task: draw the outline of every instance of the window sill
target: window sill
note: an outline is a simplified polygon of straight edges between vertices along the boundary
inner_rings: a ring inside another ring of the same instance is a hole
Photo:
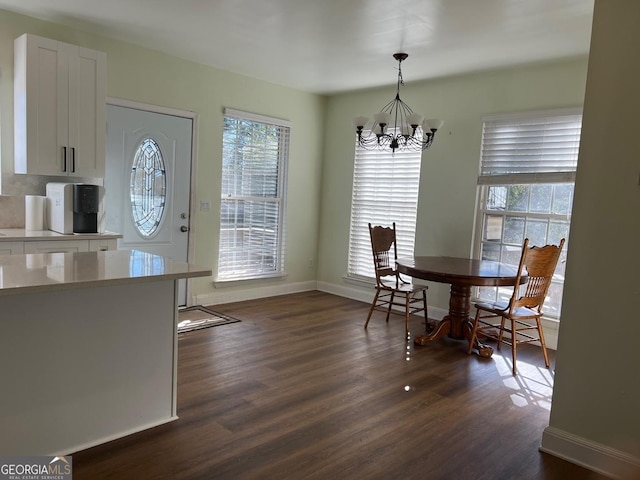
[[[246,278],[226,279],[215,279],[213,282],[215,288],[221,288],[228,287],[245,284],[247,283],[261,281],[282,280],[287,277],[287,272],[281,272],[279,273],[275,273],[270,275],[266,275]]]

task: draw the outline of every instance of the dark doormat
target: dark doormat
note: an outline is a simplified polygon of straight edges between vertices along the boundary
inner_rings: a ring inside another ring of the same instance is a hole
[[[179,310],[178,333],[183,333],[196,330],[222,325],[240,322],[240,320],[212,310],[206,307],[198,305],[181,309]]]

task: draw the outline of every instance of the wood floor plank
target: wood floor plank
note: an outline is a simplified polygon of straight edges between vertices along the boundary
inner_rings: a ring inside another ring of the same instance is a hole
[[[467,355],[464,342],[447,339],[420,348],[404,337],[404,325],[401,316],[386,322],[383,314],[376,312],[366,331],[363,327],[369,305],[321,292],[302,293],[211,307],[243,321],[180,334],[178,350],[178,421],[73,454],[74,480],[219,479],[508,479],[603,479],[598,475],[538,451],[542,433],[548,423],[554,371],[545,369],[540,350],[529,345],[519,350],[519,377],[511,377],[510,351],[504,356],[498,351],[491,360]],[[411,327],[413,336],[424,331],[424,321],[413,317]]]

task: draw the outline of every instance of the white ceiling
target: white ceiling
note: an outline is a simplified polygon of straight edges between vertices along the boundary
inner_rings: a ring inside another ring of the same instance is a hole
[[[409,59],[402,63],[405,82],[469,72],[580,56],[588,53],[594,0],[0,0],[0,8],[21,13],[154,49],[200,63],[301,90],[319,93],[329,93],[396,83],[396,65],[391,55],[400,50],[409,54]]]

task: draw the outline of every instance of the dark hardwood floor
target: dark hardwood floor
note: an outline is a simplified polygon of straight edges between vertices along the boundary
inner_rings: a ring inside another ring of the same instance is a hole
[[[543,430],[548,424],[552,390],[553,353],[551,370],[545,369],[539,348],[519,348],[519,376],[511,376],[510,349],[489,359],[466,355],[465,343],[447,339],[421,348],[404,339],[403,319],[396,315],[386,324],[383,314],[376,312],[367,330],[362,329],[369,305],[320,292],[310,292],[211,307],[243,321],[179,335],[178,420],[128,437],[73,454],[74,480],[126,479],[386,479],[603,479],[598,475],[538,451]],[[412,334],[422,333],[424,327],[416,317],[412,322]]]

